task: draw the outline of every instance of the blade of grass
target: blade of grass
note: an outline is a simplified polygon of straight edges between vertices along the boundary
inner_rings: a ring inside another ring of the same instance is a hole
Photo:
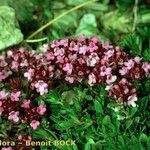
[[[74,7],[67,11],[58,16],[52,20],[51,20],[47,23],[31,34],[25,41],[29,40],[30,39],[46,28],[51,25],[51,24],[55,22],[66,15],[72,12],[85,6],[93,2],[96,2],[98,0],[90,0],[86,2]]]
[[[31,40],[26,40],[27,43],[32,43],[41,42],[47,40],[47,37],[45,37],[43,38]]]
[[[134,10],[133,14],[134,12],[134,17],[132,30],[133,34],[135,31],[137,22],[137,18],[138,4],[138,0],[135,0],[135,4],[134,8],[133,12]]]

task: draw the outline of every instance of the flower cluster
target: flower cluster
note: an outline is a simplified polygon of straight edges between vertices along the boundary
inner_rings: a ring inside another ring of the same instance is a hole
[[[142,62],[141,58],[137,57],[132,58],[118,47],[114,47],[107,42],[101,41],[96,37],[93,37],[89,39],[85,38],[85,36],[81,36],[76,38],[71,39],[55,40],[50,45],[46,44],[43,45],[43,53],[37,53],[34,51],[29,51],[23,48],[20,48],[16,50],[8,50],[6,56],[0,56],[0,81],[14,90],[18,90],[23,89],[28,91],[29,97],[32,92],[36,92],[42,95],[48,92],[48,88],[52,85],[54,81],[60,80],[64,80],[71,84],[77,82],[85,82],[92,86],[97,84],[102,83],[106,84],[106,90],[108,90],[109,96],[116,99],[121,99],[126,102],[131,99],[132,93],[123,91],[121,83],[122,83],[122,78],[126,80],[126,85],[130,91],[132,88],[132,81],[136,80],[140,80],[148,76],[150,69],[150,63],[146,62]],[[116,88],[117,84],[121,88],[120,91],[121,93],[116,95]],[[11,115],[19,115],[17,111],[16,111],[9,115],[12,119]],[[22,77],[28,81],[27,83],[23,82]],[[33,124],[40,124],[33,119]],[[29,110],[34,114],[34,109]],[[13,100],[13,101],[17,101],[17,98]],[[29,101],[25,102],[29,104]]]
[[[86,39],[83,35],[75,39],[69,39],[57,40],[53,41],[50,46],[43,45],[43,50],[45,53],[46,59],[52,63],[50,64],[54,64],[54,69],[56,72],[54,77],[63,79],[70,83],[81,82],[87,82],[91,86],[101,83],[106,84],[106,90],[108,90],[108,95],[112,98],[117,100],[121,100],[129,105],[136,106],[135,101],[137,100],[137,96],[136,89],[132,87],[132,81],[137,80],[145,79],[148,75],[150,70],[150,63],[146,62],[142,62],[141,58],[137,56],[132,58],[125,52],[121,51],[119,47],[114,47],[107,42],[100,41],[95,36],[90,39]]]
[[[37,107],[35,107],[32,101],[28,99],[22,99],[21,96],[21,92],[19,91],[14,92],[10,93],[8,93],[3,90],[1,91],[0,92],[0,115],[2,115],[8,118],[8,120],[9,120],[18,124],[21,123],[30,123],[30,127],[34,129],[36,129],[40,124],[39,120],[41,115],[42,117],[45,114],[46,110],[46,106],[41,104]]]
[[[107,86],[108,89],[110,89],[109,92],[109,96],[113,98],[114,99],[115,99],[120,102],[122,102],[126,101],[128,105],[132,105],[134,108],[136,105],[135,101],[137,101],[137,96],[136,89],[132,87],[131,83],[130,83],[125,79],[127,78],[122,78],[119,82],[119,83],[111,85],[112,86]]]

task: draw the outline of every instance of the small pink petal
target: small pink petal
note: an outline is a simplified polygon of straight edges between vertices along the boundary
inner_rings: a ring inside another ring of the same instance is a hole
[[[33,120],[30,124],[30,125],[34,130],[37,129],[37,128],[40,124],[40,122],[36,120]]]
[[[38,114],[43,115],[44,115],[44,114],[46,111],[46,106],[45,105],[41,105],[37,107],[37,110]]]
[[[73,83],[74,82],[74,78],[72,77],[65,77],[65,80],[69,82],[69,83]]]
[[[14,101],[19,101],[19,96],[20,98],[21,92],[19,91],[15,92],[12,92],[11,95],[11,100]]]
[[[21,107],[26,108],[30,108],[30,100],[24,100],[21,106]]]

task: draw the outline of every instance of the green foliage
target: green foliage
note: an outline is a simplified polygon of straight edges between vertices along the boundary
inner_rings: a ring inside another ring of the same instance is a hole
[[[82,19],[81,18],[80,23],[77,29],[76,30],[76,35],[83,35],[83,34],[87,36],[88,37],[92,36],[93,35],[97,35],[98,33],[97,25],[95,16],[92,14],[87,14],[85,15],[84,15]]]
[[[103,15],[101,19],[105,29],[108,30],[108,29],[120,31],[118,32],[127,32],[131,31],[132,27],[132,18],[130,13],[126,13],[122,14],[123,13],[119,12],[119,10],[114,10],[112,11],[107,13]]]
[[[139,28],[141,27],[137,28],[137,32],[135,33],[130,33],[124,36],[121,41],[120,44],[121,48],[125,51],[131,54],[132,55],[136,56],[137,55],[142,57],[144,61],[150,61],[150,31],[149,33],[150,29],[149,27]]]
[[[63,86],[60,86],[57,90],[53,89],[46,95],[40,98],[42,100],[46,103],[49,108],[51,113],[47,117],[52,124],[46,127],[46,130],[53,132],[55,139],[65,139],[63,140],[71,139],[76,141],[76,150],[97,150],[102,149],[107,150],[114,149],[123,150],[121,149],[130,150],[135,149],[140,150],[140,148],[144,149],[149,149],[149,142],[148,144],[149,136],[145,133],[150,124],[148,118],[144,119],[149,113],[146,111],[148,104],[145,107],[147,96],[139,101],[144,104],[139,104],[140,108],[145,110],[144,117],[139,108],[130,108],[125,106],[119,105],[112,101],[108,100],[103,86],[98,86],[91,89],[78,87],[74,86],[67,88],[67,87],[62,90]],[[58,147],[56,148],[60,149],[63,147]],[[68,150],[72,150],[71,146]],[[144,121],[147,124],[143,125]],[[60,134],[54,134],[56,133],[62,133]]]
[[[133,55],[139,55],[140,56],[141,55],[142,47],[142,42],[141,37],[133,35],[134,34],[128,34],[130,35],[126,35],[121,42],[121,47],[124,49],[130,50],[127,52],[129,52]]]

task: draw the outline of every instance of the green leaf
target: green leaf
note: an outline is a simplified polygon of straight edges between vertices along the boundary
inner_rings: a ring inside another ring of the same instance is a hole
[[[146,121],[146,124],[149,128],[150,126],[150,121]]]
[[[102,106],[99,101],[95,100],[94,102],[94,106],[96,113],[96,114],[98,117],[102,115],[103,111]]]
[[[106,11],[107,9],[107,5],[105,4],[108,4],[108,0],[104,0],[106,1],[102,3],[101,1],[101,3],[97,2],[92,3],[89,5],[85,6],[85,9],[90,9],[100,11]],[[66,3],[69,5],[75,6],[85,2],[88,0],[78,0],[74,1],[70,0],[66,0]]]
[[[94,141],[94,140],[90,138],[89,140],[88,138],[88,141],[85,145],[85,150],[91,150],[91,145],[96,143]]]
[[[141,118],[138,116],[139,117],[135,117],[134,122],[135,123],[135,127],[137,127]]]
[[[65,130],[69,130],[68,129],[75,126],[76,124],[74,119],[69,119],[71,120],[63,121],[59,124],[59,127],[61,131]]]
[[[143,133],[141,133],[140,136],[139,140],[141,141],[139,142],[147,142],[148,138],[147,135],[146,135]]]
[[[61,99],[65,102],[66,102],[70,105],[73,105],[74,104],[74,100],[75,96],[76,96],[74,92],[70,90],[71,91],[66,91],[62,93]]]
[[[133,108],[132,106],[129,110],[130,117],[133,117],[136,113],[138,109],[137,107]]]
[[[1,6],[0,9],[0,39],[1,37],[0,45],[0,49],[3,49],[7,47],[12,45],[17,44],[23,40],[23,35],[22,35],[20,30],[17,27],[16,21],[15,18],[15,13],[13,9],[9,7],[5,6]]]
[[[1,6],[0,9],[0,50],[4,49],[8,47],[19,43],[23,40],[23,36],[19,28],[18,27],[15,16],[15,12],[14,9],[11,8],[7,6]]]
[[[142,47],[142,40],[140,36],[137,36],[133,34],[129,34],[125,36],[124,37],[120,44],[123,49],[127,49],[128,51],[126,52],[129,52],[133,55],[139,55],[140,56],[141,55]]]
[[[112,10],[114,11],[111,11],[102,15],[101,20],[104,26],[104,27],[106,30],[111,29],[119,31],[125,33],[129,31],[131,31],[132,27],[131,20],[131,15],[126,13],[123,14],[121,13],[117,10]]]
[[[49,130],[42,128],[44,127],[39,127],[38,129],[34,130],[32,134],[34,138],[46,140],[46,139],[51,140],[53,140],[57,138],[54,134],[55,133],[53,133]]]
[[[53,28],[54,26],[55,30],[59,30],[57,29],[62,30],[64,30],[62,31],[68,32],[68,30],[71,32],[73,31],[68,29],[71,29],[76,25],[76,21],[78,17],[77,13],[73,12],[69,14],[64,16],[65,17],[61,18],[57,21],[53,23]],[[67,10],[62,10],[64,11],[60,11],[56,12],[55,17],[56,17],[62,13],[63,13]]]
[[[52,90],[50,90],[49,93],[42,97],[43,99],[43,101],[47,102],[45,103],[54,104],[58,104],[62,105],[62,104],[56,92]]]
[[[133,122],[133,120],[128,120],[125,122],[126,126],[126,130],[129,129]]]
[[[93,35],[96,35],[98,32],[96,20],[95,16],[92,14],[85,14],[81,20],[80,21],[79,27],[78,27],[76,31],[76,35],[82,35],[83,34],[89,37]]]
[[[143,53],[143,57],[145,61],[150,61],[150,49],[145,49]]]
[[[139,23],[150,23],[150,13],[145,13],[147,14],[144,14],[140,16],[139,15],[138,22]]]
[[[150,79],[149,79],[145,81],[145,85],[144,90],[146,93],[150,93]]]
[[[104,117],[103,121],[103,125],[107,125],[106,126],[112,123],[111,122],[110,115],[109,117],[108,115]]]

